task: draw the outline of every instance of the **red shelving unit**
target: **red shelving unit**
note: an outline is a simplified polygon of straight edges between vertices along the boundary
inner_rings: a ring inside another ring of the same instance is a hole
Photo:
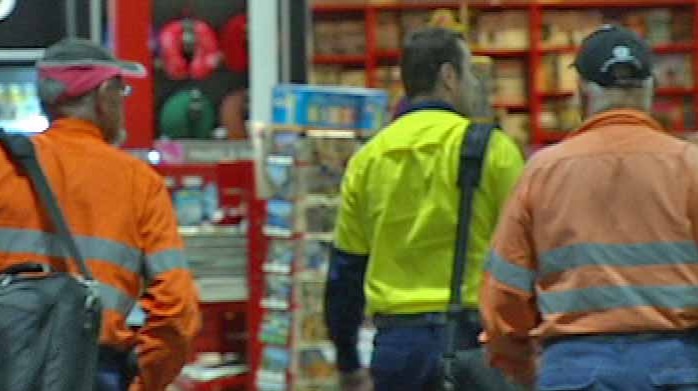
[[[334,65],[363,65],[366,61],[366,56],[360,55],[316,55],[313,59],[313,64]]]
[[[252,375],[244,374],[210,381],[196,381],[182,377],[178,378],[174,385],[179,388],[186,390],[209,391],[222,391],[241,388],[246,388],[250,381]]]
[[[693,17],[693,36],[690,42],[676,42],[655,46],[655,52],[660,55],[675,54],[692,55],[693,76],[694,86],[690,88],[663,87],[658,89],[657,96],[664,99],[679,101],[685,98],[693,98],[693,111],[698,111],[698,0],[520,0],[516,1],[510,0],[493,1],[487,0],[467,1],[469,9],[480,11],[488,11],[519,10],[528,13],[530,41],[528,49],[507,49],[480,47],[473,47],[473,54],[499,58],[519,58],[526,62],[528,69],[528,101],[522,104],[495,103],[495,107],[515,111],[528,111],[531,116],[531,143],[541,145],[559,141],[566,136],[566,132],[553,132],[540,128],[540,117],[544,104],[571,97],[573,92],[543,91],[538,85],[536,73],[543,67],[543,57],[553,54],[573,53],[579,48],[575,46],[545,47],[543,43],[543,16],[546,12],[567,10],[602,9],[632,9],[669,8],[684,7]],[[335,2],[313,5],[313,13],[319,18],[331,16],[337,18],[344,14],[352,18],[362,18],[366,26],[366,51],[360,56],[350,56],[357,61],[350,63],[358,66],[362,57],[368,87],[377,87],[377,66],[395,64],[400,58],[400,50],[378,50],[376,43],[378,14],[389,12],[399,13],[420,10],[433,10],[441,8],[457,10],[461,7],[460,1],[415,1],[395,2],[387,4],[339,4],[340,0]],[[349,64],[341,58],[328,62],[326,56],[319,56],[314,63]],[[680,132],[684,129],[671,129]]]

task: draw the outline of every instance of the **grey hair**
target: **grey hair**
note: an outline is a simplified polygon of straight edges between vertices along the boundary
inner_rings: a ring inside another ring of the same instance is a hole
[[[63,117],[70,117],[93,121],[95,119],[96,95],[93,91],[84,95],[74,98],[53,103],[42,101],[42,105],[51,118],[52,119],[57,119]]]
[[[647,112],[651,111],[654,95],[654,78],[648,78],[639,85],[632,87],[603,87],[596,83],[588,81],[583,81],[583,89],[588,98],[588,110],[590,115],[609,110],[625,108],[632,109],[638,109]]]

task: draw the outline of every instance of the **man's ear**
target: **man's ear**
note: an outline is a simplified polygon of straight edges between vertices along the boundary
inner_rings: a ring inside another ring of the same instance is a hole
[[[95,97],[95,103],[94,101],[96,113],[100,114],[100,115],[107,111],[106,107],[110,105],[109,99],[111,99],[110,94],[108,88],[108,83],[104,83],[96,90]]]
[[[457,89],[458,81],[458,74],[456,70],[452,64],[448,63],[444,63],[440,65],[438,74],[439,78],[446,89],[451,92]]]

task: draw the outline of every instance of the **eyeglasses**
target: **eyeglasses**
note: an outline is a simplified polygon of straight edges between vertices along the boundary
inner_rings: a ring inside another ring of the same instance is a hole
[[[119,79],[110,79],[102,83],[99,89],[108,88],[113,88],[117,90],[122,97],[127,97],[132,94],[133,88],[129,85],[123,82]]]
[[[132,86],[131,86],[127,84],[121,84],[119,87],[119,91],[122,97],[128,97],[132,94],[133,90]]]

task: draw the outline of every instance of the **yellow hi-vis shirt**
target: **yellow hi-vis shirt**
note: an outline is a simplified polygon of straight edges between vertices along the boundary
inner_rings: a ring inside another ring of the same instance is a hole
[[[451,110],[428,108],[410,112],[400,117],[366,144],[350,161],[342,185],[342,200],[335,232],[335,246],[346,253],[369,256],[364,286],[368,314],[403,314],[445,311],[448,300],[456,233],[460,189],[456,186],[461,145],[469,120]],[[515,143],[501,131],[495,131],[490,141],[479,188],[475,196],[468,248],[468,264],[465,277],[464,304],[469,307],[477,307],[485,257],[503,205],[522,172],[524,161]]]

